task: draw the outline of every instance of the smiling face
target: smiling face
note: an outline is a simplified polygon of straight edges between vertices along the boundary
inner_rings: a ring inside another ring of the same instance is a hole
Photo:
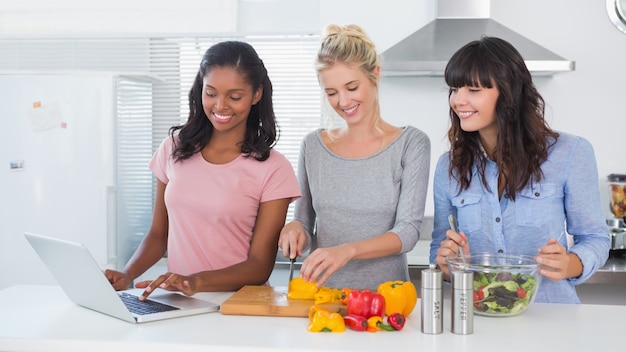
[[[344,119],[348,125],[361,123],[364,121],[369,122],[373,121],[374,109],[376,102],[377,89],[375,85],[368,77],[362,69],[350,67],[342,63],[338,62],[330,67],[319,72],[318,76],[320,84],[326,95],[328,102],[342,119]],[[378,77],[378,66],[374,74]]]
[[[456,88],[451,88],[449,99],[450,106],[459,118],[461,129],[467,132],[473,132],[478,131],[483,136],[497,134],[496,108],[496,104],[499,94],[498,88],[494,85],[493,88],[477,87],[471,87],[467,86]]]
[[[204,111],[212,124],[216,132],[238,131],[245,134],[246,122],[252,106],[258,102],[262,95],[262,87],[254,93],[251,85],[245,81],[243,76],[233,67],[212,67],[203,78],[202,104]]]

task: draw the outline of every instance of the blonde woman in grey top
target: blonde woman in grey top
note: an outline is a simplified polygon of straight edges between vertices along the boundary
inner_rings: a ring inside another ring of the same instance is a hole
[[[375,290],[381,282],[396,280],[409,281],[406,253],[413,249],[419,237],[427,192],[430,162],[430,141],[425,133],[412,126],[396,127],[384,121],[381,117],[378,98],[378,83],[380,75],[380,64],[374,45],[359,26],[351,25],[342,27],[330,25],[319,49],[316,64],[319,81],[328,103],[344,122],[342,127],[316,130],[308,134],[302,142],[298,166],[298,179],[303,196],[296,202],[294,220],[287,224],[281,232],[279,243],[284,255],[291,258],[302,255],[309,247],[311,251],[302,264],[300,275],[304,280],[317,282],[320,286]]]

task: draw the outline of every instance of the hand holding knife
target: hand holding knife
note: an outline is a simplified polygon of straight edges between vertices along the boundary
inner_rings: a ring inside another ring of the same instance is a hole
[[[290,262],[289,275],[289,282],[293,281],[294,264],[299,254],[301,255],[302,248],[306,246],[308,241],[306,234],[299,221],[292,221],[281,230],[279,241],[279,248],[281,248],[284,256],[289,258]]]

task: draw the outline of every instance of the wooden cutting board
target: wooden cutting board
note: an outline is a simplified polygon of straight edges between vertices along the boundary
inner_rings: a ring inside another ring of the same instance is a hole
[[[253,286],[243,286],[242,288],[221,304],[221,313],[227,315],[277,316],[290,317],[308,317],[310,307],[314,304],[314,300],[290,299],[287,298],[287,287]],[[333,311],[338,312],[345,316],[346,306],[339,303],[327,303],[319,305]]]

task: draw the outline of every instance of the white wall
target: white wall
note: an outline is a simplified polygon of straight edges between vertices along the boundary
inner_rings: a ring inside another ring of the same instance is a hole
[[[31,35],[49,35],[68,34],[77,35],[122,34],[188,32],[232,32],[236,30],[237,20],[237,8],[239,0],[178,0],[174,1],[124,0],[89,1],[79,0],[21,0],[19,1],[1,1],[0,6],[0,35],[10,34]]]
[[[361,25],[373,39],[381,52],[433,19],[436,14],[436,0],[384,0],[372,1],[349,0],[207,0],[203,2],[184,0],[157,5],[151,0],[118,0],[101,3],[97,12],[87,2],[75,0],[58,0],[50,4],[44,0],[23,0],[19,2],[1,2],[0,7],[0,36],[45,34],[50,35],[93,33],[143,33],[226,32],[234,30],[241,32],[319,32],[329,23],[355,23]],[[626,69],[623,63],[626,56],[626,34],[619,31],[610,23],[603,0],[573,2],[564,0],[509,0],[491,2],[491,15],[495,20],[564,57],[576,61],[576,70],[546,78],[536,78],[536,85],[546,100],[548,118],[555,129],[584,136],[594,145],[598,161],[599,181],[603,197],[609,197],[604,178],[611,173],[626,173],[622,147],[623,136]],[[412,124],[430,134],[433,149],[432,174],[436,160],[447,148],[445,136],[447,125],[447,90],[442,78],[416,77],[388,77],[381,84],[381,100],[384,118],[395,124]],[[427,214],[432,214],[432,195],[428,195]]]

